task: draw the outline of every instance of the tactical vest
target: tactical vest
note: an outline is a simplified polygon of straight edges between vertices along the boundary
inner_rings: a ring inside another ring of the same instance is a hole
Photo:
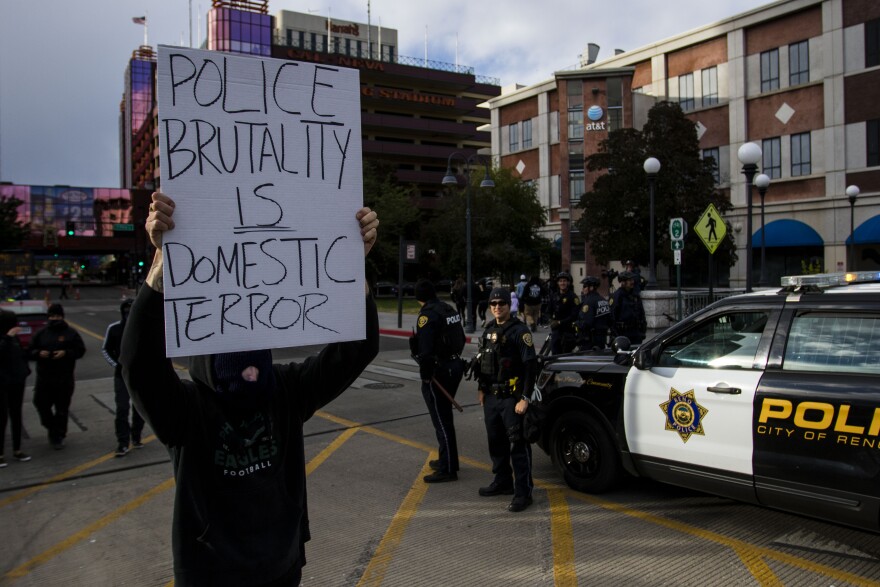
[[[512,345],[508,344],[507,336],[512,327],[518,323],[517,319],[511,319],[502,327],[494,326],[483,338],[481,342],[482,346],[479,357],[480,377],[489,383],[503,383],[515,378],[517,374],[513,373],[514,357],[505,356],[505,351],[509,351]]]

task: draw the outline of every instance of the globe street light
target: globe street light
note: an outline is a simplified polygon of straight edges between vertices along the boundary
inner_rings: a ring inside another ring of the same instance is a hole
[[[466,275],[467,297],[467,314],[465,328],[465,332],[474,334],[476,317],[474,312],[473,295],[472,263],[471,210],[471,183],[470,179],[471,165],[474,161],[479,163],[481,158],[477,153],[467,157],[461,153],[455,152],[449,155],[446,173],[442,180],[442,185],[458,185],[457,175],[453,174],[451,165],[453,158],[457,158],[465,162],[463,171],[466,181]],[[483,160],[485,175],[480,184],[480,188],[494,188],[495,185],[489,174],[488,162]]]
[[[848,269],[851,271],[855,270],[854,243],[855,245],[854,228],[854,206],[860,191],[859,187],[855,185],[851,185],[846,188],[845,192],[850,203],[851,211],[851,228],[849,252],[849,258]]]
[[[746,178],[746,192],[747,210],[746,229],[747,233],[746,238],[746,292],[752,292],[752,182],[757,170],[757,164],[761,159],[762,152],[760,146],[754,143],[748,142],[742,145],[738,150],[738,159],[743,164],[742,171]]]
[[[655,273],[655,232],[654,209],[654,194],[656,177],[661,167],[659,160],[653,157],[650,157],[645,160],[643,167],[648,179],[650,199],[649,213],[650,217],[649,224],[650,229],[649,248],[650,259],[649,262],[649,274],[646,286],[646,289],[657,289],[657,283]]]
[[[761,264],[760,275],[758,283],[759,286],[766,286],[765,269],[765,206],[764,208],[765,195],[770,183],[770,177],[762,173],[755,178],[754,182],[759,192],[761,204],[760,214],[761,220],[761,240],[760,244],[761,260]]]

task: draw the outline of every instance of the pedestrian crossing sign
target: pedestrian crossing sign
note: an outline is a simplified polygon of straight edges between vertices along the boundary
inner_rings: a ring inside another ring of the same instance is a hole
[[[696,224],[694,230],[712,255],[725,238],[727,231],[727,226],[714,205],[710,203]]]

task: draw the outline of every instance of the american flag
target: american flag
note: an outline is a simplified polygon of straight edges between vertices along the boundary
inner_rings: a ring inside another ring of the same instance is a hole
[[[133,17],[131,21],[135,24],[146,25],[146,19],[145,15],[140,17]]]

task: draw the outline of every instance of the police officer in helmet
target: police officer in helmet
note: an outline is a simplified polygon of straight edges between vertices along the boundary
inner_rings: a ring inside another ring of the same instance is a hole
[[[420,366],[421,388],[435,431],[439,447],[439,459],[429,463],[434,472],[422,478],[427,483],[456,481],[459,464],[456,433],[453,420],[452,403],[464,373],[464,363],[460,356],[465,343],[465,336],[460,312],[437,298],[434,285],[429,280],[419,280],[415,286],[415,296],[421,307],[417,321],[417,331],[410,340],[412,354]]]
[[[570,352],[574,349],[576,342],[575,326],[579,311],[580,301],[572,289],[573,278],[567,271],[561,271],[556,276],[558,291],[551,296],[548,308],[550,316],[550,323],[551,333],[550,338],[552,354],[557,354]]]
[[[523,416],[529,407],[529,402],[538,371],[536,354],[530,329],[522,322],[510,314],[510,293],[507,288],[495,288],[490,292],[489,306],[494,319],[490,321],[481,337],[478,359],[478,380],[479,400],[483,408],[494,477],[490,485],[479,488],[479,496],[515,495],[507,509],[512,512],[522,511],[532,503],[531,446],[523,435]]]
[[[611,315],[611,308],[608,302],[598,291],[600,280],[593,276],[587,276],[581,282],[584,287],[582,294],[582,299],[577,324],[578,346],[581,351],[596,349],[600,350],[605,348],[607,340],[609,322]]]

